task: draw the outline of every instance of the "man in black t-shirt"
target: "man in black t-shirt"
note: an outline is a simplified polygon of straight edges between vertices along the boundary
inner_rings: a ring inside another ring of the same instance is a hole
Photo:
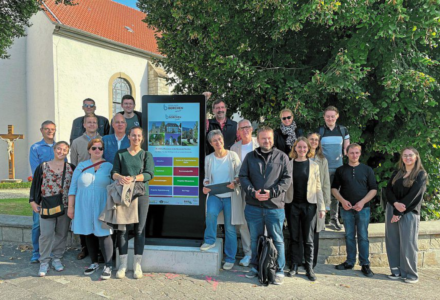
[[[377,185],[374,173],[371,167],[360,163],[359,160],[361,153],[361,146],[357,144],[352,144],[347,147],[347,154],[349,163],[340,167],[336,170],[334,179],[332,185],[332,195],[342,204],[341,215],[344,222],[346,243],[347,260],[343,263],[335,267],[340,270],[352,269],[356,261],[356,233],[358,242],[359,254],[359,260],[362,267],[362,272],[366,277],[371,277],[375,274],[370,270],[369,251],[368,228],[370,217],[370,207],[369,202],[377,193]]]

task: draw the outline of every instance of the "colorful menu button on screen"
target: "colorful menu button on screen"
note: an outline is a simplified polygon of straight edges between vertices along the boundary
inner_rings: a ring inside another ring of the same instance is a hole
[[[176,176],[197,176],[199,175],[199,171],[198,168],[192,167],[175,167],[173,171],[175,177]]]
[[[159,166],[172,166],[173,162],[173,158],[169,157],[154,157],[153,159],[156,167]]]
[[[172,184],[172,177],[154,177],[153,179],[149,181],[149,185],[160,185],[171,186]]]
[[[199,165],[199,159],[197,158],[174,158],[174,166],[177,167],[198,167]]]
[[[198,187],[175,187],[173,189],[175,197],[176,196],[198,196]]]
[[[198,186],[198,177],[173,177],[173,184],[179,186]]]
[[[149,194],[152,196],[156,195],[169,196],[167,195],[171,196],[172,194],[172,187],[168,186],[149,186]]]

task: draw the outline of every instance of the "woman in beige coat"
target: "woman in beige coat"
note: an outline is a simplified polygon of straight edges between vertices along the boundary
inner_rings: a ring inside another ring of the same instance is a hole
[[[302,263],[302,253],[304,248],[304,256],[306,275],[311,281],[315,281],[316,277],[313,270],[313,251],[314,245],[313,240],[318,218],[324,218],[325,214],[325,206],[321,189],[320,175],[318,164],[309,159],[311,156],[311,146],[306,138],[300,136],[294,144],[291,151],[290,156],[292,160],[293,197],[291,207],[288,216],[289,232],[292,243],[292,265],[288,275],[293,276],[298,273],[298,265]]]
[[[223,211],[225,230],[225,263],[222,268],[226,270],[232,269],[234,265],[237,248],[237,238],[235,225],[243,224],[244,218],[243,202],[240,193],[238,174],[241,166],[241,162],[237,154],[234,152],[224,149],[224,143],[223,136],[220,130],[214,130],[208,133],[207,139],[215,151],[205,158],[205,175],[203,193],[208,194],[212,190],[206,185],[214,184],[229,183],[227,186],[231,191],[220,194],[209,194],[206,207],[206,227],[204,237],[204,243],[200,249],[204,251],[214,248],[217,234],[218,217]]]
[[[329,210],[330,205],[331,201],[331,189],[329,172],[327,160],[323,154],[320,139],[320,135],[317,133],[310,133],[307,137],[311,147],[311,155],[312,155],[310,159],[317,163],[319,166],[321,185],[322,192],[326,209],[326,211]],[[325,230],[325,218],[318,218],[314,238],[314,256],[313,267],[315,267],[317,263],[318,254],[319,246],[319,233],[321,230]]]

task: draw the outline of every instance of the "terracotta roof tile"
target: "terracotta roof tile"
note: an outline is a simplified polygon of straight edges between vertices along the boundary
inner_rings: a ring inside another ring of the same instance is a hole
[[[111,40],[150,52],[160,54],[157,47],[157,43],[154,34],[154,30],[148,28],[146,23],[142,21],[145,17],[145,13],[131,8],[122,4],[108,0],[75,0],[78,5],[72,6],[56,5],[54,0],[46,0],[45,3],[50,10],[63,25],[93,34]],[[55,23],[58,23],[51,13],[45,10],[46,15]],[[132,32],[127,29],[126,26],[130,28]]]

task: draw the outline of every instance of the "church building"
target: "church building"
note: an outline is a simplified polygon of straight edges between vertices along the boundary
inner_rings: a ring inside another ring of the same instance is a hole
[[[170,90],[166,83],[166,74],[163,69],[155,67],[152,62],[154,58],[163,58],[158,50],[154,32],[143,20],[146,14],[110,0],[78,0],[75,6],[56,5],[54,0],[46,0],[43,4],[42,10],[31,18],[32,26],[27,29],[27,36],[16,40],[12,48],[8,50],[11,58],[0,61],[0,134],[7,134],[7,125],[14,125],[14,133],[24,134],[25,139],[15,141],[15,154],[16,178],[26,180],[31,174],[29,162],[29,150],[31,145],[41,140],[40,126],[43,121],[50,120],[57,124],[56,141],[69,141],[73,119],[83,115],[82,102],[85,98],[95,99],[97,108],[95,113],[111,119],[115,113],[121,110],[120,103],[123,95],[130,94],[136,99],[136,110],[141,111],[141,96],[146,95],[169,95]],[[0,140],[0,180],[8,178],[8,160],[7,143]]]

